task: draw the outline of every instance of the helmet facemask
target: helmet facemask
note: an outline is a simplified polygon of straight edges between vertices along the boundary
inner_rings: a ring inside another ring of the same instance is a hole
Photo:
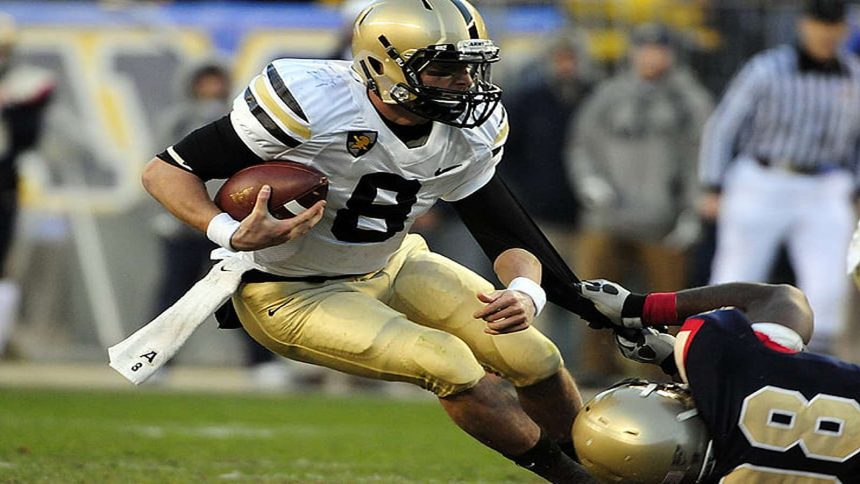
[[[410,52],[407,59],[391,45],[383,35],[379,39],[387,53],[404,73],[406,84],[400,83],[391,88],[390,93],[393,100],[409,111],[424,118],[459,127],[469,128],[477,126],[486,121],[495,109],[501,98],[501,89],[491,82],[491,64],[499,60],[498,49],[491,40],[479,39],[460,40],[457,45],[447,44],[433,45]],[[471,86],[465,90],[449,89],[425,85],[421,79],[421,74],[427,72],[437,76],[452,75],[461,75],[464,69],[472,80]]]

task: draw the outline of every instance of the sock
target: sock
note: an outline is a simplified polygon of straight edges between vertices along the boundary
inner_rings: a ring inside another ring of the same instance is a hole
[[[506,455],[506,457],[513,461],[518,465],[553,483],[596,483],[597,481],[590,477],[581,465],[573,460],[541,429],[540,437],[536,445],[521,455]]]

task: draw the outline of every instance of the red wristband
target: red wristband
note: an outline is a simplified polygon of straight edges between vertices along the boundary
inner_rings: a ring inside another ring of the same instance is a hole
[[[646,296],[642,314],[642,322],[648,325],[660,325],[677,323],[676,293],[651,293]]]

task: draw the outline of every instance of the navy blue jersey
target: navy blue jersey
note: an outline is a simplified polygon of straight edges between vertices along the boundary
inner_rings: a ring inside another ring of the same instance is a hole
[[[699,315],[687,320],[681,330],[690,332],[683,350],[683,364],[693,397],[714,441],[716,480],[724,476],[724,483],[739,482],[829,482],[860,483],[860,367],[821,355],[774,349],[763,343],[750,327],[750,321],[739,310],[725,309]]]

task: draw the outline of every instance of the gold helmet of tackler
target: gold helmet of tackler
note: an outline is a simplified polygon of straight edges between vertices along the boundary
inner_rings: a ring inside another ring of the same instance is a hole
[[[675,483],[694,483],[709,475],[712,466],[711,443],[706,428],[695,407],[690,393],[684,385],[669,383],[654,383],[642,380],[625,380],[600,393],[583,406],[574,422],[572,434],[577,454],[589,473],[605,482],[637,484],[670,482]]]
[[[381,0],[365,8],[356,18],[352,42],[353,68],[369,88],[375,92],[385,103],[398,104],[425,118],[460,127],[473,127],[481,124],[490,116],[501,98],[501,89],[491,82],[490,65],[499,60],[499,50],[489,38],[484,21],[475,8],[465,0]],[[438,63],[462,65],[470,73],[473,83],[468,90],[462,91],[422,85],[420,78],[422,71]]]

